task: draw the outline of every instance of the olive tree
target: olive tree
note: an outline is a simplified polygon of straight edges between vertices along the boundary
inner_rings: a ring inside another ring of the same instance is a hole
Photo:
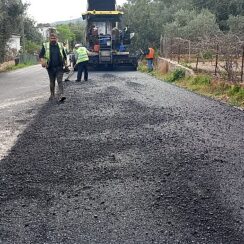
[[[184,10],[179,10],[179,11],[175,13],[173,22],[166,24],[164,34],[169,37],[179,37],[187,39],[193,41],[203,38],[212,36],[220,31],[214,14],[213,14],[207,10],[203,10],[199,13],[193,10],[194,11]]]
[[[227,21],[229,28],[232,33],[237,35],[241,37],[243,40],[244,38],[244,16],[242,15],[235,16],[231,15],[230,14],[228,21]]]

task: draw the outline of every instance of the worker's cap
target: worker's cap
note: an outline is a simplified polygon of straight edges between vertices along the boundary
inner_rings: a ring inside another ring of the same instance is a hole
[[[79,44],[75,44],[75,48],[81,47],[83,45]]]

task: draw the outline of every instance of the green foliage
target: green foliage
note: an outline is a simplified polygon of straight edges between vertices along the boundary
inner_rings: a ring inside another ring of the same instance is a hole
[[[203,75],[199,75],[195,77],[194,77],[192,81],[191,80],[191,84],[196,85],[203,85],[210,84],[211,82],[211,77],[209,76]]]
[[[22,0],[1,0],[0,5],[0,62],[4,61],[4,57],[6,53],[6,45],[8,41],[11,36],[11,34],[16,33],[21,35],[21,45],[27,50],[23,50],[32,53],[37,50],[36,47],[37,44],[40,45],[42,38],[40,34],[35,27],[35,21],[25,16],[25,12],[28,6],[27,4],[23,4]]]
[[[148,69],[146,64],[141,62],[142,63],[139,63],[138,67],[138,71],[144,72],[144,73],[148,72]]]
[[[70,40],[74,39],[75,35],[74,34],[71,30],[69,26],[70,25],[64,24],[60,24],[62,25],[58,25],[56,26],[59,38],[59,42],[60,41],[64,42],[68,40],[68,41],[72,41]]]
[[[200,13],[195,15],[189,22],[185,29],[186,29],[186,33],[185,34],[187,37],[187,39],[194,40],[205,37],[210,37],[214,35],[218,32],[220,31],[218,25],[217,25],[215,16],[208,10],[202,10]]]
[[[208,9],[216,16],[217,22],[219,25],[221,30],[228,30],[227,20],[230,15],[236,16],[239,15],[244,15],[244,9],[243,0],[223,0],[219,1],[207,0],[192,0],[193,3],[195,7],[199,10],[204,9]]]
[[[194,92],[224,101],[234,105],[239,106],[244,108],[244,88],[239,85],[231,85],[226,82],[220,82],[212,80],[212,77],[208,75],[200,75],[188,77],[185,77],[185,72],[181,69],[177,69],[171,73],[164,75],[156,70],[150,74],[155,76],[159,79],[164,81],[173,82],[178,86],[183,87]],[[138,69],[143,72],[147,72],[146,64],[141,64]]]
[[[206,50],[206,51],[202,53],[204,59],[213,59],[214,56],[214,52],[210,50]]]
[[[190,21],[194,19],[197,15],[198,14],[194,11],[188,10],[185,10],[181,9],[175,13],[174,16],[174,20],[175,20],[174,22],[178,25],[176,26],[182,27],[187,26]]]
[[[170,82],[174,82],[184,78],[185,76],[185,71],[186,70],[182,69],[179,68],[175,70],[171,73],[170,73],[168,77],[166,77],[166,80]]]
[[[179,11],[175,13],[173,17],[174,21],[165,25],[165,32],[166,36],[171,37],[179,37],[193,41],[197,39],[209,36],[211,36],[219,32],[219,29],[214,15],[207,10],[203,10],[199,13],[194,10],[179,10]]]
[[[184,39],[195,41],[203,38],[206,40],[221,32],[221,30],[228,30],[229,27],[233,33],[244,33],[243,28],[244,5],[242,0],[222,0],[220,1],[208,0],[129,0],[122,6],[121,10],[125,12],[125,24],[128,24],[132,32],[136,33],[133,43],[133,48],[145,48],[149,43],[157,47],[161,35],[168,37],[180,37]]]
[[[0,61],[1,63],[4,59],[4,58],[6,51],[6,44],[10,37],[12,33],[19,33],[20,31],[20,26],[21,20],[23,17],[24,12],[27,6],[23,4],[21,0],[1,0],[0,3]]]
[[[74,35],[74,37],[71,41],[72,46],[74,46],[75,43],[84,43],[85,39],[85,23],[80,21],[77,21],[79,22],[69,24],[69,27],[71,31]]]
[[[37,44],[41,44],[42,40],[42,36],[35,26],[35,24],[36,24],[34,20],[28,17],[25,17],[24,20],[24,31],[25,37],[27,40]]]
[[[233,85],[228,91],[228,93],[227,93],[230,98],[231,102],[236,105],[237,105],[241,104],[244,108],[244,88],[239,86],[240,85]]]
[[[12,71],[17,70],[23,68],[29,67],[30,66],[34,64],[30,62],[31,63],[22,63],[17,65],[13,64],[10,64],[3,69],[0,70],[0,74],[1,73],[8,71]]]
[[[237,94],[236,95],[236,100],[240,101],[244,101],[244,88],[241,88]]]
[[[83,22],[79,21],[76,22],[78,23],[73,23],[57,25],[57,30],[60,42],[64,42],[68,41],[71,45],[71,47],[74,47],[74,44],[79,43],[83,43],[85,40],[85,25]]]
[[[205,75],[199,75],[195,77],[191,77],[187,79],[180,80],[177,84],[177,85],[182,86],[190,90],[197,92],[197,93],[206,95],[211,97],[216,98],[237,106],[244,107],[244,88],[237,84],[238,85],[230,85],[229,83],[225,82],[212,81],[212,77]]]
[[[233,86],[229,89],[228,94],[229,95],[234,95],[238,93],[239,93],[242,88],[239,86]]]
[[[236,16],[230,15],[228,20],[227,21],[228,26],[231,32],[238,35],[243,35],[244,31],[244,15],[240,15]]]
[[[149,0],[136,0],[130,1],[124,5],[123,11],[125,12],[125,18],[126,24],[128,24],[131,31],[135,32],[135,36],[133,40],[134,47],[139,48],[146,48],[150,44],[155,47],[158,43],[163,27],[160,18],[163,18],[163,15],[156,11],[155,7],[155,3],[154,3]]]
[[[31,54],[38,53],[40,49],[40,45],[30,40],[26,40],[25,46],[26,50],[27,53]]]

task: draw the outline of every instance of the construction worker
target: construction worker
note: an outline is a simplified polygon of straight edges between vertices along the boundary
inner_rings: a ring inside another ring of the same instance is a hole
[[[149,47],[145,52],[147,62],[148,72],[154,71],[153,70],[153,62],[155,54],[155,50],[153,48]]]
[[[88,71],[87,67],[89,59],[88,54],[89,53],[87,49],[80,44],[76,44],[75,47],[75,55],[76,65],[78,66],[78,70],[77,77],[76,81],[79,82],[81,81],[82,75],[83,69],[84,71],[84,80],[87,81],[88,79]]]
[[[63,69],[66,64],[67,58],[65,51],[63,47],[62,43],[58,42],[56,33],[51,33],[49,38],[49,42],[43,43],[43,45],[39,55],[42,67],[46,68],[48,72],[50,83],[50,92],[51,94],[49,100],[53,100],[55,97],[55,81],[57,80],[58,85],[59,89],[59,101],[61,102],[65,100],[66,98],[64,95],[63,80],[62,82],[63,76]]]
[[[112,30],[112,47],[113,49],[117,49],[117,50],[119,49],[120,41],[120,33],[118,28],[116,27],[115,26]]]
[[[96,45],[98,41],[98,27],[97,27],[93,24],[90,28],[88,33],[89,49],[93,50],[94,49],[94,45]]]

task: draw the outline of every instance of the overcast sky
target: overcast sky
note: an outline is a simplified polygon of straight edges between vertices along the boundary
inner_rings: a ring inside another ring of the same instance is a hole
[[[23,2],[26,2],[30,4],[30,5],[28,9],[28,15],[34,19],[37,23],[49,23],[62,20],[67,20],[76,18],[81,17],[81,14],[86,11],[86,6],[87,0],[66,0],[68,1],[62,0],[23,0]],[[127,0],[117,0],[117,4],[119,5],[123,4]]]

